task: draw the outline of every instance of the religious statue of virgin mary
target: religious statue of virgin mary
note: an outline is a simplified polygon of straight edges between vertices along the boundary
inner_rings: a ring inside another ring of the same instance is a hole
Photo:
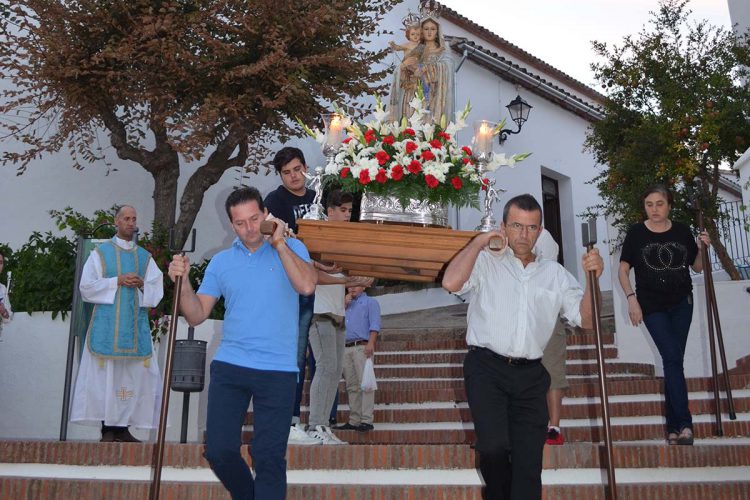
[[[415,31],[419,30],[419,40],[413,47],[391,46],[395,50],[404,50],[404,57],[399,68],[394,73],[389,102],[390,118],[395,121],[399,121],[404,117],[410,117],[413,111],[409,104],[417,92],[417,88],[421,85],[425,98],[425,107],[430,111],[429,115],[434,122],[439,122],[444,114],[448,121],[452,120],[454,107],[454,65],[449,48],[443,37],[442,31],[438,18],[438,11],[431,2],[424,0],[421,4],[419,18],[412,14],[405,18],[404,23],[407,39],[416,41]]]

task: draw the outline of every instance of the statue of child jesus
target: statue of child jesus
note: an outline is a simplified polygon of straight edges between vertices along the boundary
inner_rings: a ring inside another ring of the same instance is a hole
[[[393,51],[402,51],[404,52],[402,61],[400,65],[400,75],[399,79],[401,88],[416,88],[417,81],[416,74],[420,60],[424,52],[424,44],[422,43],[421,28],[422,27],[418,24],[405,27],[405,33],[407,40],[405,44],[399,45],[392,41],[388,43]]]

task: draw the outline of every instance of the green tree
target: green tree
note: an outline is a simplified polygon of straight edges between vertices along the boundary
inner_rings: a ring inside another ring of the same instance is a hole
[[[593,208],[613,218],[615,226],[622,230],[643,218],[641,195],[648,185],[658,182],[671,186],[675,193],[673,217],[695,227],[696,213],[688,208],[689,191],[696,192],[702,202],[708,231],[722,265],[733,279],[739,279],[739,274],[721,241],[717,229],[717,200],[721,170],[730,167],[750,145],[750,88],[745,84],[750,64],[750,35],[737,35],[726,29],[709,25],[706,21],[694,23],[689,20],[688,0],[663,0],[647,26],[636,36],[626,36],[620,46],[608,47],[605,43],[593,42],[594,50],[605,62],[592,64],[596,79],[606,90],[605,119],[592,125],[585,146],[604,167],[594,180],[605,203]]]
[[[241,166],[257,172],[257,165],[269,155],[264,145],[299,133],[292,120],[295,116],[307,123],[315,123],[325,101],[356,105],[357,98],[378,89],[386,71],[372,71],[387,53],[369,50],[367,40],[377,33],[380,19],[398,0],[110,0],[13,0],[8,16],[0,16],[0,77],[13,83],[13,87],[0,93],[0,128],[24,147],[21,151],[5,151],[0,158],[2,164],[15,164],[20,175],[42,154],[69,149],[74,167],[105,158],[99,132],[104,132],[119,158],[137,163],[154,177],[155,220],[163,227],[176,227],[179,235],[187,235],[200,208],[205,191],[217,182],[227,169]],[[195,168],[178,200],[178,180],[183,166],[190,161]]]

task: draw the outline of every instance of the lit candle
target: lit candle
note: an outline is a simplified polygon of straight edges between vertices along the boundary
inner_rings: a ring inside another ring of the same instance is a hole
[[[338,146],[341,142],[341,133],[343,129],[343,121],[341,116],[337,114],[334,114],[331,119],[327,136],[326,144],[333,146]]]
[[[487,154],[491,152],[492,146],[493,128],[490,123],[486,121],[482,121],[477,131],[476,143],[476,147],[477,151],[481,154]]]

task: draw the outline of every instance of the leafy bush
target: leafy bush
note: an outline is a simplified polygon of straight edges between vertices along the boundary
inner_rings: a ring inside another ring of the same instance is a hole
[[[69,312],[72,299],[75,264],[75,244],[70,239],[59,236],[53,236],[50,231],[44,234],[33,232],[28,242],[15,252],[9,262],[8,269],[13,272],[12,302],[14,311],[32,312],[37,311],[51,311],[54,319],[60,313],[64,319]]]
[[[7,271],[13,272],[13,287],[12,302],[14,311],[34,312],[51,311],[54,319],[59,313],[64,319],[69,312],[72,301],[76,254],[76,239],[34,232],[27,243],[17,251],[13,252],[8,245],[0,244],[0,250],[7,259],[0,281],[7,283]],[[141,235],[138,244],[150,252],[157,266],[164,272],[164,296],[159,305],[150,311],[149,316],[154,341],[158,341],[160,336],[168,331],[173,302],[174,285],[166,273],[172,254],[168,248],[168,232],[156,226]],[[105,210],[98,210],[90,218],[68,207],[62,210],[54,210],[49,212],[60,231],[70,230],[76,234],[91,235],[101,238],[111,237],[115,232],[113,222],[117,206]],[[209,260],[192,264],[189,278],[195,289],[199,286]],[[210,318],[222,320],[224,315],[224,304],[222,299],[215,307]]]

